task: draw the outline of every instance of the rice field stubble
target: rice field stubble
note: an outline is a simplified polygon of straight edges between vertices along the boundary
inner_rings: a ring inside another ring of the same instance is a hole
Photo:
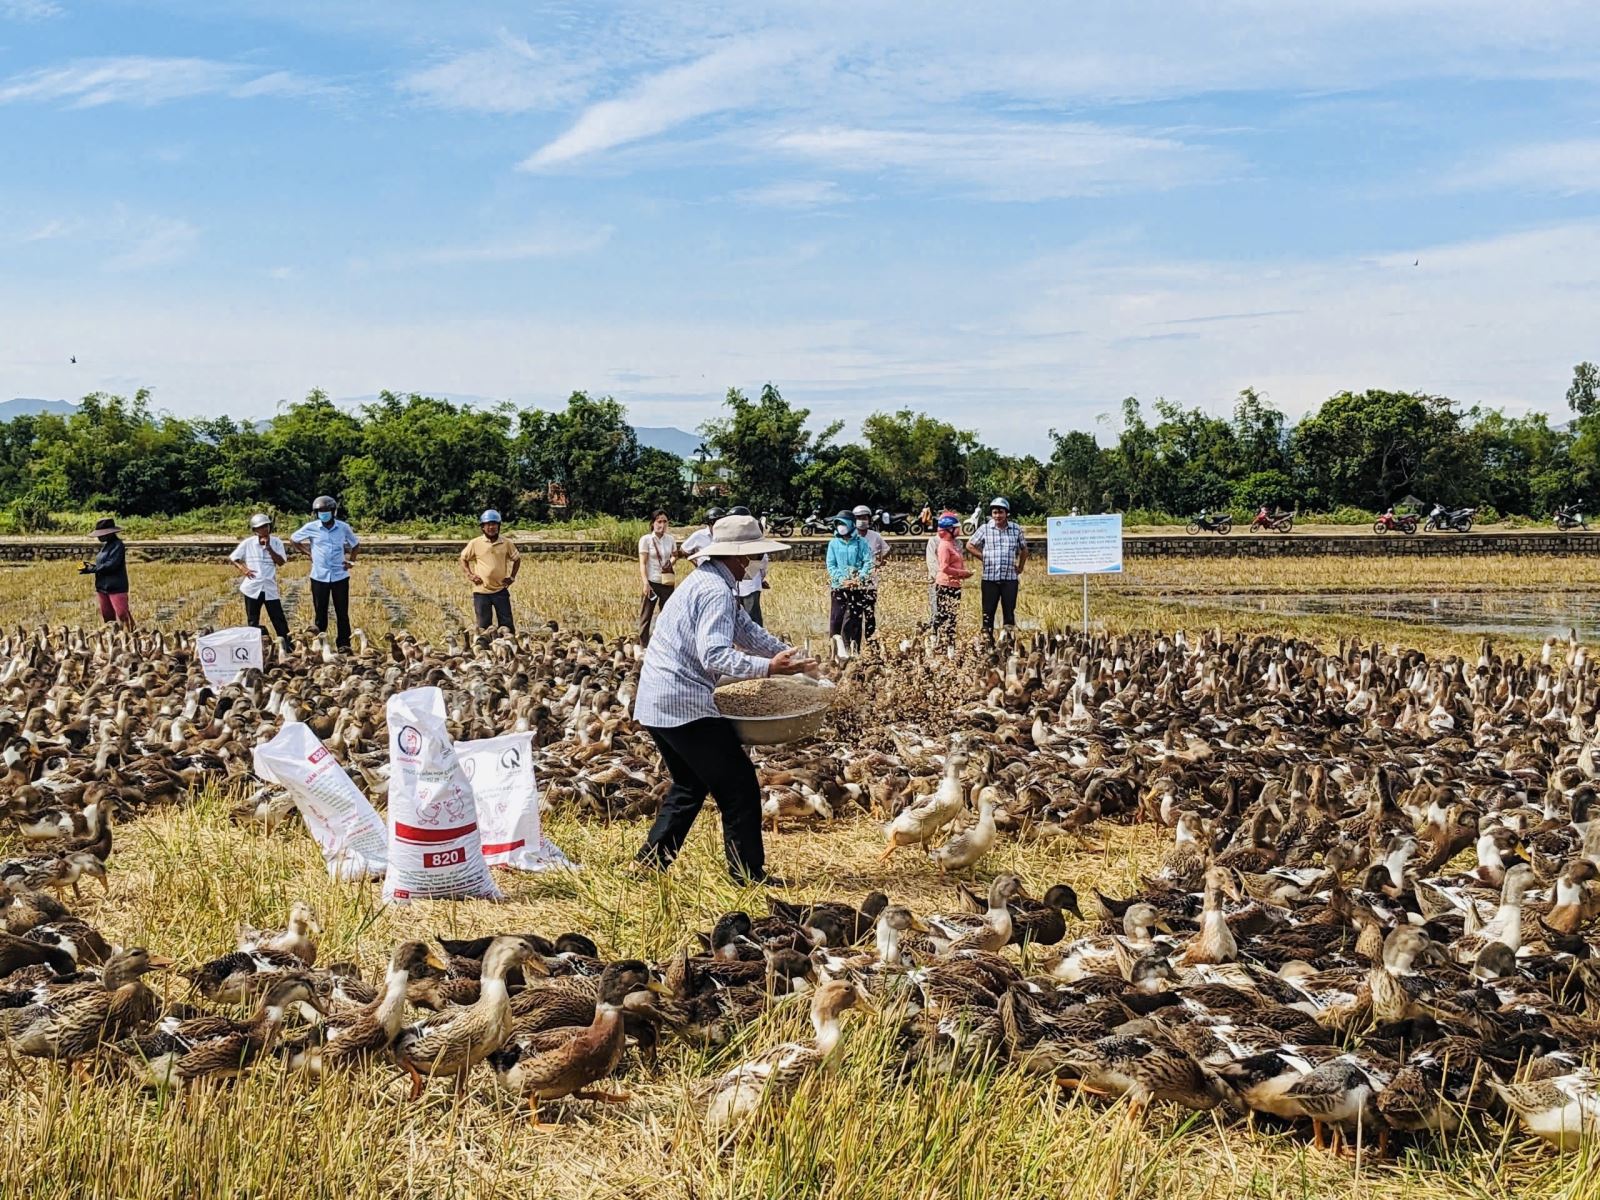
[[[1600,1169],[1591,1152],[1561,1157],[1491,1127],[1388,1162],[1340,1160],[1310,1148],[1299,1134],[1254,1130],[1217,1116],[1158,1109],[1136,1126],[1121,1105],[1106,1108],[1010,1072],[896,1083],[893,1049],[868,1015],[849,1022],[839,1072],[807,1083],[784,1110],[769,1111],[748,1135],[721,1144],[701,1125],[691,1086],[754,1048],[804,1034],[805,1003],[790,1000],[714,1055],[669,1042],[653,1076],[629,1057],[620,1086],[635,1097],[626,1106],[560,1102],[543,1110],[561,1129],[536,1133],[479,1071],[461,1098],[439,1083],[412,1105],[399,1072],[384,1064],[316,1084],[267,1065],[233,1085],[160,1100],[103,1071],[93,1084],[47,1062],[2,1065],[0,1195],[25,1197],[286,1196],[305,1197],[485,1196],[1158,1197],[1304,1196],[1573,1198],[1600,1195]],[[192,964],[228,950],[240,923],[277,924],[296,898],[312,903],[325,930],[319,959],[354,959],[373,978],[397,940],[428,934],[463,937],[499,929],[586,930],[607,954],[663,958],[724,910],[764,910],[761,896],[727,884],[711,808],[669,877],[641,883],[620,872],[643,834],[643,823],[585,824],[555,813],[546,830],[585,869],[566,877],[499,874],[509,901],[381,907],[376,886],[332,884],[303,829],[268,835],[229,824],[226,795],[212,792],[120,828],[108,898],[85,896],[81,913],[110,936]],[[1162,588],[1242,586],[1217,568],[1247,572],[1250,586],[1468,587],[1496,577],[1520,586],[1600,586],[1600,569],[1572,560],[1355,563],[1185,563],[1094,586],[1094,619],[1110,628],[1210,623],[1213,613],[1167,607]],[[805,881],[799,895],[857,897],[876,885],[921,911],[952,906],[953,895],[925,859],[904,851],[887,869],[877,866],[881,830],[860,820],[770,838],[774,867]],[[1165,843],[1147,830],[1097,826],[1104,852],[1088,853],[1065,838],[1026,844],[1003,838],[982,871],[1016,870],[1038,894],[1057,880],[1121,895],[1158,862]],[[449,560],[363,564],[353,589],[353,621],[378,637],[397,620],[426,639],[459,627],[469,610],[465,589]],[[519,622],[550,619],[620,633],[637,613],[636,572],[631,562],[530,562],[514,596]],[[135,615],[178,627],[232,623],[238,602],[223,568],[147,563],[133,567]],[[68,563],[0,571],[0,622],[85,621],[93,600]],[[796,640],[822,635],[825,592],[817,566],[778,564],[765,605],[771,626]],[[1330,640],[1342,636],[1466,651],[1477,639],[1369,621],[1271,621],[1270,629]],[[926,581],[919,562],[891,570],[880,609],[886,635],[911,631],[926,606]],[[1029,625],[1077,622],[1078,584],[1025,578],[1020,618]],[[304,624],[303,582],[288,578],[284,595]],[[1245,613],[1216,612],[1224,627],[1269,628]],[[964,633],[976,627],[976,588],[961,614]]]

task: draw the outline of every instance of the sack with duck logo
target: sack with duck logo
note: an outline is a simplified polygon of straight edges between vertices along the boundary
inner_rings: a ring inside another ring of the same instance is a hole
[[[395,694],[386,703],[390,748],[388,869],[383,894],[385,901],[407,901],[415,899],[502,898],[484,860],[473,788],[460,763],[448,731],[443,695],[438,687],[422,687]]]
[[[533,761],[533,737],[529,731],[479,740],[456,743],[456,751],[474,791],[484,858],[489,864],[527,871],[574,868],[574,864],[541,833],[538,793]]]
[[[384,875],[387,868],[387,841],[383,820],[326,747],[305,723],[289,722],[272,739],[257,746],[253,753],[254,771],[262,779],[287,789],[322,851],[331,878],[353,880]]]
[[[204,677],[214,686],[221,687],[234,682],[244,672],[253,668],[258,670],[263,667],[263,647],[261,631],[254,627],[235,627],[216,631],[196,638],[197,657]]]

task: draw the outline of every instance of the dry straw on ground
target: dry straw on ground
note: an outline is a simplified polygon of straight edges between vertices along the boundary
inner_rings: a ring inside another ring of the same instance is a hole
[[[891,1050],[869,1018],[850,1024],[840,1073],[807,1084],[785,1111],[770,1113],[749,1136],[723,1146],[703,1130],[689,1088],[746,1049],[801,1034],[804,1004],[788,1003],[715,1057],[673,1044],[653,1077],[628,1066],[629,1105],[551,1104],[543,1114],[562,1128],[536,1134],[480,1073],[459,1100],[441,1083],[411,1105],[399,1073],[384,1066],[315,1084],[266,1067],[236,1085],[165,1102],[108,1080],[90,1086],[46,1062],[7,1067],[0,1102],[0,1197],[260,1196],[360,1200],[367,1197],[859,1197],[901,1200],[924,1197],[1365,1197],[1416,1200],[1461,1196],[1564,1200],[1600,1195],[1600,1165],[1590,1153],[1560,1158],[1520,1138],[1465,1134],[1391,1163],[1334,1160],[1294,1134],[1253,1131],[1210,1115],[1155,1110],[1147,1124],[1009,1073],[905,1085],[894,1081]],[[664,957],[724,910],[764,907],[760,892],[736,892],[724,875],[714,814],[708,809],[684,856],[663,881],[637,881],[621,872],[643,834],[642,822],[592,826],[557,817],[547,831],[585,869],[573,876],[502,876],[510,901],[382,908],[375,886],[332,884],[304,831],[248,832],[227,823],[228,796],[211,794],[120,829],[109,898],[85,897],[84,914],[109,935],[193,963],[229,949],[238,924],[277,922],[296,898],[313,903],[325,929],[323,957],[356,959],[370,977],[400,938],[430,934],[465,936],[499,929],[586,930],[607,954]],[[929,863],[909,854],[880,869],[881,830],[863,820],[770,839],[772,866],[805,881],[799,895],[859,897],[875,886],[923,911],[955,904]],[[1016,870],[1037,894],[1056,881],[1122,894],[1156,863],[1165,847],[1146,831],[1106,826],[1098,854],[1060,838],[1026,845],[1004,839],[984,871]],[[355,587],[357,621],[376,637],[396,621],[434,638],[460,627],[468,602],[448,563],[385,562],[361,567]],[[637,605],[631,564],[534,561],[517,587],[517,616],[621,631]],[[232,623],[239,606],[223,568],[135,564],[135,612],[183,626]],[[1186,564],[1095,589],[1096,617],[1113,625],[1242,624],[1248,615],[1173,613],[1157,589],[1218,582],[1216,563],[1189,580]],[[63,566],[48,564],[0,574],[0,621],[84,620],[88,589]],[[780,566],[766,605],[772,625],[797,639],[818,635],[826,602],[817,567]],[[1476,639],[1365,622],[1303,621],[1296,632],[1466,649]],[[927,600],[917,563],[891,574],[883,608],[887,636],[909,633]],[[1075,623],[1077,589],[1025,579],[1022,617],[1032,623]],[[1327,586],[1352,564],[1238,564],[1257,585]],[[1600,583],[1600,570],[1565,562],[1500,564],[1503,575],[1526,585]],[[1462,587],[1487,577],[1482,559],[1453,570],[1428,562],[1429,586]],[[298,580],[285,588],[298,627],[308,615]],[[1361,586],[1406,584],[1387,564]]]

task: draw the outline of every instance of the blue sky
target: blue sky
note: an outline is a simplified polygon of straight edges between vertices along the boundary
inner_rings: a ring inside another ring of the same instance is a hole
[[[316,385],[346,397],[390,387],[552,405],[579,388],[624,399],[638,424],[692,427],[715,413],[724,389],[773,381],[822,420],[908,406],[950,419],[1008,450],[1045,450],[1048,427],[1098,429],[1127,393],[1226,411],[1239,388],[1254,385],[1295,416],[1341,387],[1410,387],[1518,411],[1559,409],[1573,362],[1600,356],[1600,6],[1585,3],[1386,0],[1206,3],[631,4],[0,0],[0,394],[61,398],[147,386],[169,411],[259,416]]]

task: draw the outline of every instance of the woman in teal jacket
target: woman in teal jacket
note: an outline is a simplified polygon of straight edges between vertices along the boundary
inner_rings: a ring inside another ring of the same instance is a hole
[[[835,536],[828,544],[826,562],[831,588],[829,632],[838,648],[847,653],[859,650],[863,636],[866,594],[863,586],[872,574],[874,561],[870,546],[857,534],[853,514],[841,511],[834,520]]]

